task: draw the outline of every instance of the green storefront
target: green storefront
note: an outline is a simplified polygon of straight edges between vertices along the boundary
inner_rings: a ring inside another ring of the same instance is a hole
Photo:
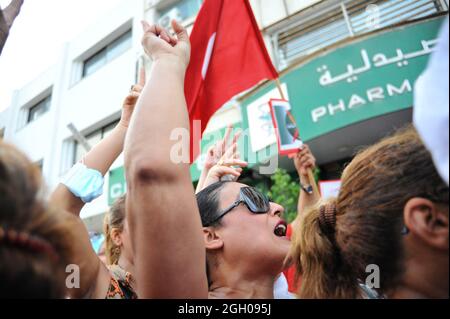
[[[292,106],[292,113],[297,121],[302,139],[310,145],[323,171],[322,179],[332,179],[338,175],[341,166],[336,164],[350,159],[357,150],[378,140],[395,129],[411,122],[412,114],[414,84],[425,68],[435,45],[439,30],[444,18],[440,16],[383,30],[336,44],[309,57],[281,74],[281,79]],[[241,142],[241,153],[249,162],[253,169],[263,166],[265,161],[276,158],[279,166],[292,171],[292,163],[284,158],[278,158],[274,132],[267,105],[270,98],[280,98],[279,92],[273,83],[266,83],[254,89],[241,100],[242,120],[239,126],[246,132]],[[110,203],[125,191],[123,167],[110,172],[109,191]],[[203,152],[222,135],[224,130],[205,135],[202,144]],[[196,162],[191,168],[193,181],[198,180],[202,164]]]

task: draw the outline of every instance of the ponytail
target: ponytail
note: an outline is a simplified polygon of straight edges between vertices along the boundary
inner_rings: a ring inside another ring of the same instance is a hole
[[[300,288],[298,292],[299,298],[306,299],[315,299],[330,298],[334,299],[355,298],[358,296],[358,281],[352,269],[342,258],[341,252],[336,240],[336,219],[335,200],[331,200],[326,203],[322,202],[306,210],[300,218],[298,225],[298,229],[294,230],[294,234],[292,238],[292,245],[290,257],[296,268],[296,275],[297,279],[301,276],[302,280]]]
[[[298,273],[302,275],[300,298],[354,298],[361,297],[359,282],[367,277],[367,266],[376,265],[383,270],[380,274],[380,285],[377,289],[377,293],[387,295],[397,288],[404,276],[406,265],[406,253],[403,241],[404,218],[403,213],[406,203],[413,197],[425,198],[435,203],[449,205],[449,189],[436,170],[429,152],[423,145],[419,136],[413,127],[409,126],[359,153],[344,170],[338,198],[311,208],[302,215],[293,236],[291,252],[291,260],[295,263]]]

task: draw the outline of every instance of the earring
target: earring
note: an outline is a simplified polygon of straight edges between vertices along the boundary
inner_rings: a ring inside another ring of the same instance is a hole
[[[404,237],[405,236],[409,234],[409,229],[405,226],[404,225],[401,233]]]

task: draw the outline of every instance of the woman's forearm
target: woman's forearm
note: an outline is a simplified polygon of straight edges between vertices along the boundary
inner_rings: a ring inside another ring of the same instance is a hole
[[[123,126],[119,123],[110,134],[100,142],[87,153],[84,158],[84,163],[88,168],[96,170],[100,172],[104,177],[114,162],[123,151],[124,144],[127,128]]]
[[[185,98],[183,94],[184,90],[184,81],[185,67],[178,62],[170,58],[161,58],[153,63],[150,76],[153,80],[148,82],[142,93],[135,110],[136,115],[132,119],[128,134],[125,155],[128,170],[136,169],[136,165],[156,168],[159,174],[168,174],[176,176],[180,173],[185,173],[185,167],[190,163],[179,163],[176,158],[170,158],[176,153],[172,152],[178,141],[170,140],[179,133],[189,133],[189,123]],[[189,161],[189,139],[185,139],[177,146],[182,146],[182,150]]]
[[[166,31],[157,26],[151,26],[143,22],[144,32],[143,43],[145,51],[154,60],[149,79],[136,106],[125,142],[125,162],[127,181],[126,209],[134,255],[135,274],[138,283],[137,290],[140,298],[174,298],[178,299],[205,298],[208,294],[205,264],[205,252],[200,218],[189,171],[189,119],[184,93],[184,81],[186,69],[189,62],[189,38],[185,29],[175,22],[171,23],[177,35],[177,41],[169,37]]]
[[[127,128],[120,125],[119,123],[109,136],[100,142],[85,155],[83,162],[89,169],[98,170],[103,177],[108,171],[113,163],[122,152]],[[85,204],[81,198],[77,197],[63,184],[59,184],[55,191],[51,195],[50,201],[62,209],[75,215],[78,216]]]

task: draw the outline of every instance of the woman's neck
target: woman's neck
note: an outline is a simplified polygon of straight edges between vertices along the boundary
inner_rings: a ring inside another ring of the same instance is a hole
[[[118,263],[117,263],[119,267],[126,271],[126,272],[131,273],[132,277],[134,274],[134,266],[127,258],[123,256],[123,253],[119,258]]]
[[[209,298],[212,299],[274,299],[274,290],[275,276],[271,275],[264,275],[257,277],[253,276],[250,278],[238,274],[240,272],[236,271],[222,272],[228,274],[228,276],[216,276],[209,290]]]
[[[403,299],[448,298],[448,265],[442,268],[442,264],[436,261],[436,257],[433,263],[415,260],[416,259],[411,259],[406,263],[405,272],[401,281],[397,288],[387,297],[395,299]]]

